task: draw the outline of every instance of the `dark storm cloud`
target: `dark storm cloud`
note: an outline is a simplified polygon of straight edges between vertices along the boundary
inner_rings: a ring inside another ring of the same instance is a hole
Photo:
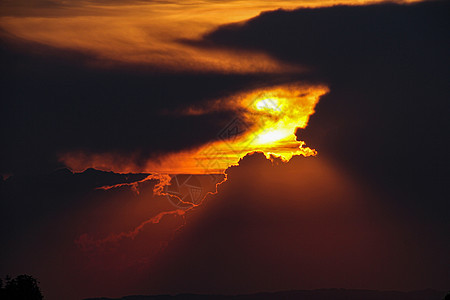
[[[171,73],[133,65],[111,66],[91,66],[100,63],[91,53],[83,53],[60,50],[37,44],[17,41],[14,47],[8,39],[8,44],[3,43],[1,47],[2,70],[1,75],[1,112],[2,126],[1,173],[13,173],[27,171],[46,171],[56,167],[58,154],[68,151],[84,151],[88,153],[114,153],[123,158],[132,158],[137,165],[150,158],[157,158],[159,154],[194,147],[215,138],[217,133],[233,118],[233,112],[226,109],[194,116],[170,113],[194,105],[201,106],[217,97],[229,95],[236,91],[249,88],[266,77],[238,75]],[[25,54],[24,48],[32,54]]]
[[[34,176],[30,175],[18,176],[14,176],[2,181],[0,195],[2,201],[0,202],[2,226],[2,237],[4,243],[14,245],[14,239],[31,230],[39,228],[48,221],[57,227],[61,225],[53,223],[57,219],[60,214],[64,214],[71,210],[76,210],[82,207],[86,204],[82,200],[85,196],[100,186],[134,182],[144,179],[149,174],[117,174],[110,172],[105,172],[92,169],[88,169],[82,173],[73,173],[67,169],[61,169],[46,175]],[[16,248],[14,247],[8,247],[5,251],[2,256]]]
[[[427,228],[413,220],[394,213],[379,199],[387,197],[369,189],[362,188],[358,180],[344,174],[341,169],[321,158],[296,156],[286,164],[279,160],[269,161],[261,152],[244,157],[237,166],[227,169],[228,180],[219,187],[219,193],[208,198],[206,203],[198,208],[195,214],[188,215],[187,224],[158,260],[157,266],[149,269],[150,277],[146,281],[150,293],[174,293],[181,292],[230,294],[299,289],[309,289],[326,287],[413,290],[429,287],[444,289],[448,278],[446,270],[450,262],[446,254],[450,248],[449,244],[441,241],[446,237],[445,233],[429,233]]]
[[[263,51],[281,60],[308,67],[311,71],[310,78],[321,81],[330,86],[330,93],[322,98],[306,129],[297,131],[297,137],[318,150],[319,155],[331,158],[362,176],[366,176],[373,184],[387,187],[398,194],[402,206],[407,204],[413,207],[426,201],[409,201],[413,198],[427,199],[442,209],[448,208],[449,189],[446,183],[450,179],[448,154],[450,150],[448,136],[450,129],[450,86],[448,82],[450,75],[450,18],[450,3],[446,1],[430,1],[408,5],[384,4],[365,6],[339,6],[327,8],[267,12],[244,23],[223,26],[205,36],[203,40],[188,42],[199,46]],[[437,217],[431,208],[431,218]]]

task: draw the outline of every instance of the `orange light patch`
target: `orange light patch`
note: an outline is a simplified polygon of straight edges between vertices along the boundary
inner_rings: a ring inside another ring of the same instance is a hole
[[[144,164],[137,166],[130,158],[120,157],[107,153],[103,154],[65,153],[59,159],[74,171],[81,171],[90,167],[107,171],[122,172],[138,172],[172,174],[208,174],[221,173],[231,165],[235,164],[249,152],[262,151],[268,156],[273,155],[280,157],[284,160],[288,160],[294,155],[312,156],[316,154],[316,150],[305,146],[305,142],[296,140],[295,132],[297,128],[305,128],[321,96],[328,92],[328,88],[324,86],[307,86],[298,84],[279,86],[242,93],[230,98],[216,100],[209,108],[205,108],[201,113],[207,113],[212,110],[229,109],[235,110],[237,114],[222,131],[218,132],[216,139],[198,149],[168,154],[158,158],[158,160],[150,159]]]
[[[303,86],[287,85],[256,91],[237,96],[237,100],[229,101],[242,110],[242,114],[230,122],[228,126],[221,131],[217,140],[201,148],[193,156],[199,162],[198,166],[203,167],[203,172],[212,172],[218,170],[224,170],[231,165],[236,163],[242,157],[249,152],[262,151],[268,156],[273,155],[278,156],[287,161],[294,155],[312,156],[316,154],[316,150],[306,147],[304,142],[296,140],[295,132],[297,128],[305,128],[321,96],[328,92],[328,88],[324,86]]]

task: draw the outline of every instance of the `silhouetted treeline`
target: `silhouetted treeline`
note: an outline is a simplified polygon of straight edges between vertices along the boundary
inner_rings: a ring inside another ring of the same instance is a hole
[[[43,296],[38,285],[39,283],[36,279],[31,276],[27,275],[20,275],[13,279],[7,276],[4,281],[0,278],[0,299],[5,300],[42,300]]]

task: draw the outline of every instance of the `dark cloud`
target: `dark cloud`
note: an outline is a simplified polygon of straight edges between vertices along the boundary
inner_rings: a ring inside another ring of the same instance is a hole
[[[427,228],[413,220],[395,213],[384,203],[385,197],[370,189],[361,188],[361,182],[350,176],[334,165],[320,158],[295,157],[288,163],[267,160],[262,153],[245,156],[238,165],[227,170],[228,180],[219,187],[219,193],[213,196],[193,214],[189,216],[187,224],[162,255],[156,268],[151,268],[149,278],[145,281],[151,293],[174,293],[181,292],[231,294],[298,289],[310,289],[324,287],[413,290],[428,287],[445,289],[447,279],[446,270],[450,262],[446,257],[450,244],[437,241],[445,238],[445,232],[426,237]]]
[[[332,76],[337,73],[350,76],[361,68],[380,68],[377,72],[382,72],[387,67],[395,68],[399,65],[408,66],[413,69],[427,66],[436,70],[444,69],[441,63],[449,60],[445,55],[448,45],[447,35],[449,22],[447,16],[449,5],[446,1],[428,1],[420,3],[406,5],[392,4],[381,4],[361,6],[336,6],[327,8],[301,9],[290,11],[280,10],[262,13],[258,16],[243,23],[225,25],[204,36],[200,44],[234,48],[243,48],[265,51],[288,62],[297,62],[316,70],[319,76]]]
[[[1,112],[2,126],[1,173],[31,172],[45,172],[59,166],[57,159],[59,154],[69,151],[82,151],[88,153],[113,153],[122,160],[127,159],[139,166],[149,158],[156,159],[162,153],[192,148],[214,139],[218,133],[237,113],[227,109],[196,115],[182,115],[175,113],[190,106],[204,106],[208,101],[254,87],[258,83],[270,81],[270,76],[264,76],[182,73],[170,73],[136,65],[108,66],[90,53],[60,50],[38,44],[16,41],[14,46],[9,38],[1,47],[2,72],[1,77]]]
[[[341,164],[349,171],[365,177],[375,186],[387,188],[390,193],[397,193],[400,207],[409,206],[420,211],[427,208],[430,219],[438,219],[445,224],[445,217],[435,212],[448,209],[449,188],[446,183],[449,179],[449,160],[450,144],[447,137],[450,127],[449,115],[450,109],[450,87],[448,83],[450,64],[450,25],[449,21],[450,3],[446,1],[428,1],[409,5],[383,4],[364,6],[346,6],[288,11],[281,10],[264,13],[244,23],[225,25],[206,35],[203,40],[189,42],[200,46],[263,51],[283,61],[308,67],[311,71],[309,78],[321,81],[330,86],[330,93],[322,98],[307,128],[297,132],[298,138],[318,150],[320,156],[328,157]]]
[[[88,241],[100,240],[122,232],[131,231],[142,222],[164,211],[171,211],[175,208],[166,198],[153,195],[153,189],[158,180],[141,181],[149,174],[117,174],[89,169],[82,173],[73,173],[66,169],[62,169],[47,175],[39,175],[13,176],[2,182],[0,189],[0,231],[3,246],[0,251],[0,257],[2,277],[8,274],[15,275],[24,273],[31,274],[40,280],[45,299],[81,299],[90,295],[95,296],[115,294],[120,295],[127,293],[134,280],[140,279],[149,262],[162,247],[181,223],[181,219],[166,217],[156,229],[150,224],[145,227],[135,239],[124,238],[120,244],[113,242],[88,248],[78,242],[83,238]],[[106,185],[125,184],[121,187],[105,190],[97,188]],[[139,195],[128,183],[139,182]]]
[[[61,169],[47,175],[35,176],[30,175],[18,176],[12,176],[2,182],[0,193],[2,200],[0,203],[2,214],[2,236],[5,243],[11,242],[26,231],[32,229],[33,225],[41,225],[46,219],[50,220],[68,211],[82,208],[87,203],[83,203],[80,200],[97,188],[106,185],[111,185],[134,182],[144,179],[149,174],[118,174],[89,169],[82,173],[73,173],[67,169]]]

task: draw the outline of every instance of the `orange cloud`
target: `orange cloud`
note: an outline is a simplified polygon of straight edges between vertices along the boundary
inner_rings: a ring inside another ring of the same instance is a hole
[[[147,1],[118,1],[114,3],[93,1],[81,1],[76,4],[63,4],[56,2],[21,1],[16,3],[7,2],[2,4],[3,15],[0,19],[1,28],[6,32],[22,39],[64,49],[69,49],[91,54],[94,64],[107,65],[120,63],[145,64],[161,69],[176,71],[214,71],[238,73],[274,73],[299,72],[298,67],[280,62],[261,53],[235,52],[207,49],[200,49],[179,43],[179,39],[190,39],[197,38],[218,26],[226,23],[242,21],[257,15],[262,11],[285,8],[329,6],[339,4],[366,4],[384,1],[342,0],[328,0],[320,1],[304,0],[300,1],[286,0],[274,2],[255,0],[253,1]]]
[[[312,156],[316,154],[316,150],[307,147],[303,141],[297,141],[295,134],[297,128],[305,128],[321,96],[328,92],[328,87],[320,85],[308,85],[297,83],[256,89],[256,90],[245,91],[233,96],[212,101],[199,110],[192,108],[187,111],[196,110],[196,114],[205,114],[209,112],[230,110],[236,112],[236,117],[230,120],[221,131],[217,133],[216,139],[196,149],[162,155],[157,158],[149,157],[145,163],[137,164],[132,156],[127,156],[111,153],[92,154],[81,152],[69,152],[61,155],[60,160],[67,166],[75,171],[81,171],[90,167],[107,171],[112,171],[120,173],[137,172],[168,174],[219,174],[249,152],[262,151],[269,155],[279,156],[288,160],[294,155]]]

